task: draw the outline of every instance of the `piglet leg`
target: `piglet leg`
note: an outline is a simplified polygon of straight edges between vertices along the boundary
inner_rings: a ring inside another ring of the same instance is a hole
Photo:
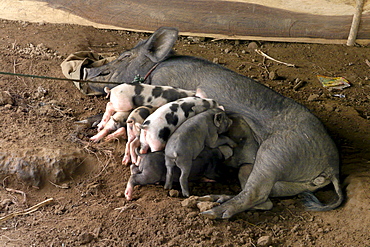
[[[104,129],[103,129],[97,134],[90,138],[91,141],[96,142],[97,142],[105,137],[110,131],[110,130],[106,128]]]
[[[116,130],[116,131],[111,134],[109,134],[106,138],[107,141],[112,140],[117,138],[122,137],[125,139],[127,138],[126,129],[124,127],[120,127],[120,128]]]
[[[136,151],[140,146],[140,139],[139,137],[135,137],[135,138],[130,144],[129,150],[131,158],[131,162],[134,164],[138,165],[138,156],[136,152]]]
[[[108,122],[110,118],[115,112],[115,110],[112,103],[110,102],[108,102],[106,106],[106,110],[103,116],[101,121],[98,125],[98,132],[102,130],[105,126],[107,122]]]

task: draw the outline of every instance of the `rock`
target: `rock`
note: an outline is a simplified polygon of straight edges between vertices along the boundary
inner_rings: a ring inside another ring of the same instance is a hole
[[[197,216],[199,214],[196,212],[189,212],[191,213],[187,214],[187,218],[193,218]]]
[[[226,54],[230,52],[232,50],[230,48],[226,48],[225,50],[224,48],[224,53]]]
[[[194,43],[200,43],[205,41],[205,37],[196,37],[191,36],[187,37],[188,40]]]
[[[169,191],[169,196],[172,197],[179,197],[179,191],[177,190],[173,190],[173,189]]]
[[[12,97],[8,91],[0,91],[0,106],[3,105],[13,105],[14,103],[14,101]]]
[[[120,191],[116,194],[116,197],[121,198],[125,197],[124,196],[124,192]]]
[[[264,236],[260,237],[257,241],[257,246],[269,246],[272,242],[272,240],[270,236]]]
[[[5,200],[1,201],[0,205],[0,209],[6,208],[14,202],[10,199],[3,199]]]
[[[197,203],[197,201],[198,197],[196,196],[190,196],[190,197],[182,201],[181,204],[183,207],[187,207],[192,208],[196,207]]]
[[[248,49],[252,49],[253,50],[258,48],[260,46],[255,42],[250,42],[247,47]]]
[[[0,173],[7,175],[16,175],[17,178],[29,185],[38,187],[46,178],[54,183],[58,184],[71,177],[74,172],[81,164],[85,157],[82,149],[78,150],[38,148],[38,149],[29,148],[15,151],[13,150],[1,150],[0,155]]]
[[[307,100],[310,101],[314,101],[318,100],[320,96],[317,94],[311,94],[308,98]]]
[[[275,71],[271,71],[269,74],[269,79],[272,80],[276,80],[278,77],[277,73]]]
[[[89,243],[94,239],[94,235],[91,233],[85,233],[87,232],[83,233],[80,235],[79,235],[78,239],[80,243],[81,244],[85,244]]]
[[[214,202],[198,202],[196,206],[197,206],[201,213],[202,212],[206,211],[216,206],[220,205],[220,203]]]

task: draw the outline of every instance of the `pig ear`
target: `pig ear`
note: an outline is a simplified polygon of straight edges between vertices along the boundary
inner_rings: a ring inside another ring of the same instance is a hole
[[[135,123],[136,127],[139,129],[147,129],[148,127],[148,125],[143,125],[139,123]]]
[[[154,62],[159,62],[165,59],[172,49],[177,39],[178,35],[178,30],[175,28],[163,27],[155,31],[151,37],[147,40],[145,45],[146,47],[146,56],[152,60]]]
[[[223,116],[223,112],[219,112],[218,114],[217,112],[214,116],[214,123],[217,128],[220,127]]]

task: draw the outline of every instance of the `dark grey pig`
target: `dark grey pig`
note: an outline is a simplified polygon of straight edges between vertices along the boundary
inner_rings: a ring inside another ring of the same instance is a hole
[[[152,152],[145,154],[141,154],[141,161],[139,166],[133,165],[130,166],[131,170],[131,174],[125,192],[125,196],[127,200],[132,200],[132,197],[134,186],[139,185],[155,184],[156,183],[165,181],[166,174],[165,159],[164,151],[158,151],[156,152]],[[192,181],[210,180],[214,180],[218,178],[218,171],[220,166],[224,160],[224,156],[218,148],[213,149],[205,148],[193,163],[193,165],[188,179]],[[180,174],[180,170],[175,167],[174,174],[174,181],[178,181]]]
[[[323,125],[308,109],[291,99],[285,97],[257,82],[217,64],[196,57],[173,55],[172,48],[177,38],[177,29],[164,27],[159,29],[146,40],[141,42],[133,49],[123,52],[117,60],[101,67],[85,70],[88,79],[103,81],[132,81],[135,75],[139,74],[143,77],[147,75],[146,83],[161,85],[169,85],[190,90],[196,90],[200,96],[214,99],[228,111],[241,114],[252,130],[259,145],[251,174],[246,181],[242,192],[224,203],[204,213],[208,218],[228,218],[237,213],[267,202],[269,196],[290,196],[305,192],[309,201],[308,208],[312,210],[330,210],[339,206],[344,199],[339,184],[339,156],[336,146],[326,131]],[[324,206],[313,196],[312,192],[329,184],[333,183],[338,199]]]
[[[167,172],[166,178],[165,189],[171,189],[173,180],[173,171],[175,166],[179,167],[181,171],[180,179],[179,180],[181,187],[183,196],[188,197],[190,196],[188,185],[188,179],[192,166],[192,160],[195,160],[205,147],[214,148],[226,144],[233,147],[237,144],[228,137],[220,135],[228,130],[232,122],[226,115],[224,111],[218,108],[214,108],[198,114],[188,119],[182,124],[177,129],[171,136],[168,141],[165,148],[165,156]]]

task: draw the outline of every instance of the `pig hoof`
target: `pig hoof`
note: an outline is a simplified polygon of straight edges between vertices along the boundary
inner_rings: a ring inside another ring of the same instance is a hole
[[[234,197],[232,196],[224,195],[220,195],[220,197],[215,201],[219,203],[220,203],[220,204],[225,202],[231,199],[232,198]]]
[[[94,136],[89,139],[94,142],[98,142],[101,138],[97,137],[98,136]]]
[[[205,211],[199,214],[201,214],[201,215],[210,219],[214,219],[218,218],[216,214],[213,210],[209,210]]]

